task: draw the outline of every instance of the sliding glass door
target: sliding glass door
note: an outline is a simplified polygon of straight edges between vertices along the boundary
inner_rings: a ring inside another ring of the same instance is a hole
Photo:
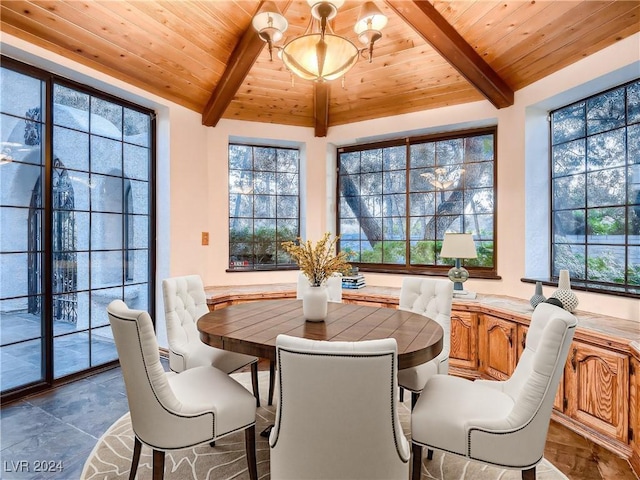
[[[152,203],[153,113],[54,77],[42,79],[2,66],[2,142],[7,147],[0,170],[2,193],[0,206],[2,278],[0,290],[0,352],[2,356],[1,392],[41,382],[49,383],[57,379],[105,364],[118,359],[106,313],[106,306],[114,299],[122,299],[132,308],[151,310],[153,256],[152,243],[153,207]]]
[[[41,115],[45,110],[45,82],[38,78],[1,67],[0,72],[0,113],[1,117],[0,152],[0,357],[1,372],[0,379],[2,391],[44,381],[45,335],[44,315],[43,260],[44,241],[43,234],[44,208],[43,197],[45,170]]]

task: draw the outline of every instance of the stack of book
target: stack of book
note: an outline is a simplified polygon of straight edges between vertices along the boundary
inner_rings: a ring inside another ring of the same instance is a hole
[[[342,289],[357,289],[365,287],[365,277],[361,274],[357,274],[352,276],[342,276]]]

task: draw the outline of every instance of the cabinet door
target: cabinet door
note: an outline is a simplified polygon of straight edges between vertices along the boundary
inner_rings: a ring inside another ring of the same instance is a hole
[[[565,373],[565,384],[567,400],[566,414],[582,423],[623,442],[627,442],[629,421],[628,415],[629,409],[629,357],[616,352],[574,341],[569,352],[569,358]]]
[[[478,330],[478,315],[474,313],[456,311],[452,311],[451,318],[451,345],[449,359],[450,365],[456,367],[477,370],[478,366],[478,342],[477,338]]]
[[[554,401],[553,408],[558,411],[562,412],[564,408],[564,374],[560,379],[560,380]],[[525,347],[526,341],[526,337],[528,330],[528,326],[522,325],[518,325],[518,361]]]
[[[631,357],[631,379],[630,383],[631,387],[630,398],[630,420],[632,437],[631,440],[632,453],[630,462],[633,467],[636,474],[640,475],[640,361],[634,357]]]
[[[488,315],[482,315],[479,335],[480,363],[480,369],[481,373],[498,380],[508,379],[516,367],[517,350],[516,344],[517,340],[517,325],[513,322]]]

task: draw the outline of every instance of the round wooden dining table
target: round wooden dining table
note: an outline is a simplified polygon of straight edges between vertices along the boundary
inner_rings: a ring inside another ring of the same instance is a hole
[[[358,341],[387,338],[395,338],[398,346],[398,368],[402,369],[422,364],[434,358],[441,352],[443,344],[443,329],[437,322],[423,315],[391,308],[342,303],[328,303],[328,316],[321,322],[306,321],[303,314],[301,300],[286,299],[256,301],[233,305],[207,313],[198,320],[197,325],[202,342],[214,347],[268,359],[273,363],[276,357],[276,337],[281,334],[316,340],[337,341]]]

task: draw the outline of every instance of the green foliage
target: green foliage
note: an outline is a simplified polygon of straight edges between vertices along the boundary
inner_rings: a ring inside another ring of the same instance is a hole
[[[363,263],[378,263],[393,264],[405,264],[405,241],[383,241],[375,244],[374,248],[362,251],[361,257],[359,261]],[[435,252],[439,253],[442,247],[442,241],[428,241],[426,240],[417,242],[411,246],[410,259],[411,265],[453,265],[454,259],[441,259],[436,264]],[[465,260],[465,266],[491,267],[493,264],[493,242],[480,242],[476,244],[478,257],[474,259]],[[357,255],[351,257],[354,262],[358,262]],[[350,251],[350,249],[345,249],[345,251]]]
[[[492,267],[494,263],[494,243],[491,241],[484,241],[482,242],[476,243],[477,257],[476,259],[469,259],[464,261],[465,266]]]
[[[609,211],[611,209],[598,209],[589,212],[588,221],[588,233],[594,235],[617,235],[624,234],[625,229],[624,218],[624,211],[622,210],[622,215],[615,215],[615,211],[620,209],[613,209]]]
[[[556,264],[559,268],[568,269],[572,278],[618,284],[625,284],[624,273],[624,257],[615,254],[611,251],[607,251],[597,256],[593,255],[588,257],[586,261],[588,274],[584,275],[585,254],[572,252],[570,245],[558,245]],[[628,285],[640,285],[640,265],[630,264],[627,269]]]
[[[419,241],[411,246],[411,264],[426,265],[430,265],[435,264],[436,258],[435,254],[436,248],[433,247],[436,242],[430,241]]]
[[[297,234],[292,229],[284,227],[277,230],[272,227],[257,227],[253,231],[249,228],[237,229],[231,229],[229,238],[231,249],[230,255],[232,260],[248,261],[252,264],[257,265],[262,265],[275,264],[277,259],[277,264],[292,264],[290,256],[279,246],[282,241],[288,241],[296,238]]]

